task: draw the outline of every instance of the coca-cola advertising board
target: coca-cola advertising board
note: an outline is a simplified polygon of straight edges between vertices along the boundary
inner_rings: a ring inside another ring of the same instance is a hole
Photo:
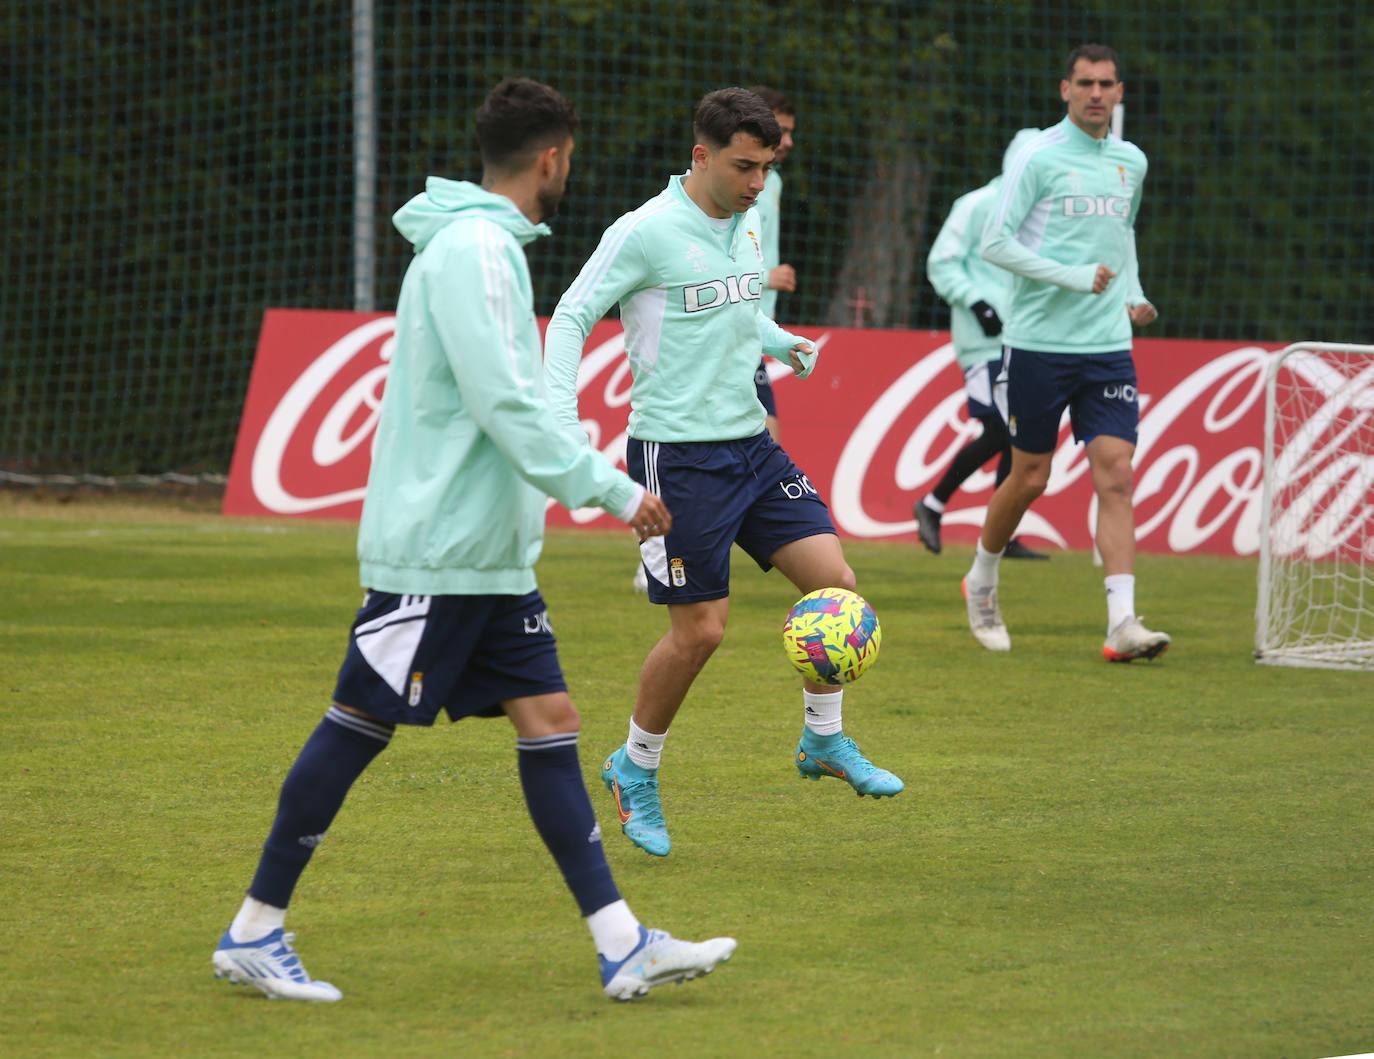
[[[915,539],[911,504],[931,489],[955,453],[982,428],[967,418],[962,379],[947,332],[798,328],[822,349],[814,375],[798,382],[787,367],[770,361],[785,447],[827,501],[840,534],[854,539]],[[393,315],[270,309],[265,316],[224,502],[225,514],[358,518],[381,399],[395,338]],[[1135,350],[1141,411],[1134,494],[1139,548],[1156,552],[1252,556],[1259,548],[1265,370],[1273,347],[1225,342],[1138,339]],[[580,413],[592,443],[622,467],[631,382],[619,324],[605,321],[594,329],[585,348],[578,384]],[[1018,532],[1042,545],[1079,549],[1091,547],[1095,502],[1084,454],[1064,420],[1048,489],[1029,511]],[[993,489],[993,464],[975,473],[953,497],[942,520],[947,538],[972,543]],[[550,502],[550,524],[609,527],[620,524],[596,509],[568,512]]]

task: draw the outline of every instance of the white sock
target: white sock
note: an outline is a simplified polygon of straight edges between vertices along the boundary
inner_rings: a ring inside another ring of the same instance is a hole
[[[586,917],[585,921],[592,934],[597,951],[609,961],[617,962],[629,955],[639,943],[639,922],[630,910],[626,902],[621,898]]]
[[[837,734],[842,731],[842,705],[843,689],[838,689],[832,693],[813,693],[803,688],[805,719],[805,726],[817,735],[826,736]]]
[[[654,734],[641,729],[631,717],[629,728],[629,735],[627,741],[627,755],[633,763],[644,769],[657,770],[660,765],[662,750],[667,733]]]
[[[986,550],[980,537],[977,543],[974,561],[968,576],[968,581],[985,586],[998,584],[999,563],[1004,551],[991,552]]]
[[[922,499],[921,503],[932,511],[938,514],[943,514],[946,505],[932,494],[928,494]]]
[[[228,929],[232,940],[241,943],[259,939],[284,925],[286,910],[269,905],[250,897],[246,897],[238,913]]]
[[[1134,614],[1134,599],[1135,577],[1129,574],[1119,574],[1105,577],[1104,582],[1106,590],[1108,613],[1108,634],[1124,620]]]

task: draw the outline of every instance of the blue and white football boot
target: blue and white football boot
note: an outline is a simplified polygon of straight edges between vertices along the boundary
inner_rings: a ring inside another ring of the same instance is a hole
[[[710,973],[719,964],[729,960],[737,945],[734,938],[723,937],[697,943],[676,939],[664,931],[647,929],[641,925],[639,945],[621,961],[612,963],[603,956],[599,956],[603,990],[608,997],[618,1000],[631,1000],[645,995],[656,986],[689,980]]]
[[[227,929],[214,952],[212,960],[216,978],[226,978],[233,984],[250,984],[271,999],[287,999],[320,1002],[335,1002],[342,999],[342,992],[328,982],[311,979],[292,945],[295,935],[278,928],[262,938],[243,943],[235,942]]]

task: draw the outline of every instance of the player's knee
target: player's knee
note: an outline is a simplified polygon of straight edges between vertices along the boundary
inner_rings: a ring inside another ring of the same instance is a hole
[[[503,707],[521,738],[537,738],[579,731],[581,726],[579,713],[566,691],[508,702]]]
[[[1019,494],[1033,500],[1043,494],[1048,485],[1050,474],[1050,464],[1047,460],[1026,465],[1013,466],[1012,476]]]
[[[580,713],[569,696],[564,695],[551,704],[546,714],[546,718],[551,728],[558,732],[574,732],[580,730],[581,722]]]
[[[851,591],[857,590],[857,579],[852,569],[847,564],[843,564],[840,568],[833,580],[830,583],[828,587],[836,587]]]
[[[705,663],[723,641],[725,632],[725,623],[714,619],[708,619],[692,623],[689,627],[675,630],[674,637],[678,644],[679,649],[687,655],[689,659],[699,665]]]
[[[1096,491],[1103,498],[1129,499],[1133,491],[1133,474],[1130,459],[1126,458],[1106,465],[1095,478]]]

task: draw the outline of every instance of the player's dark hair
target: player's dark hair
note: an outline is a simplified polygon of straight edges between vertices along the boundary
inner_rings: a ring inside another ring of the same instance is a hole
[[[774,114],[780,114],[795,117],[796,113],[795,106],[787,95],[778,89],[765,85],[755,85],[748,90],[760,97]]]
[[[737,132],[744,132],[758,139],[767,147],[777,147],[781,140],[781,130],[768,104],[755,93],[740,87],[730,87],[709,92],[698,104],[692,122],[697,140],[718,150],[727,146]]]
[[[525,78],[508,78],[494,87],[476,112],[477,136],[484,166],[500,169],[519,168],[526,158],[546,148],[559,145],[579,127],[579,120],[573,105],[555,89],[543,83]]]
[[[1078,60],[1083,59],[1089,62],[1111,62],[1114,66],[1116,79],[1121,82],[1122,78],[1121,64],[1117,52],[1110,46],[1094,43],[1079,45],[1069,53],[1065,68],[1065,79],[1072,79],[1074,68]]]

